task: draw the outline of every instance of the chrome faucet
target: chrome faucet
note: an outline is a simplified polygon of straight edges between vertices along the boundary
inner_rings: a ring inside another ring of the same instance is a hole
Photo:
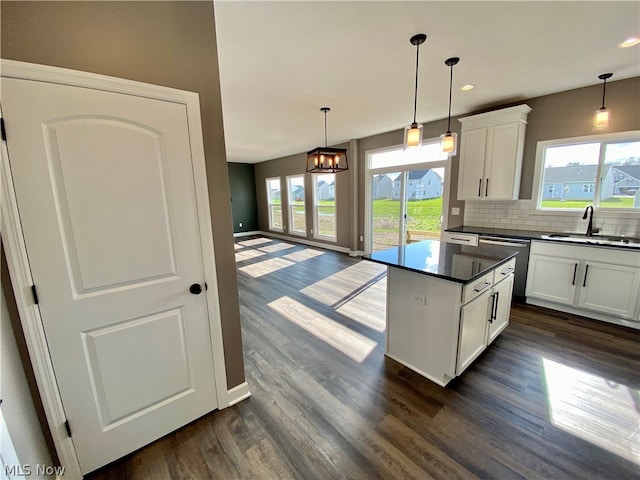
[[[582,218],[583,220],[587,219],[587,216],[589,212],[589,219],[586,234],[587,237],[593,236],[594,233],[599,233],[599,229],[597,228],[593,229],[593,216],[594,210],[592,205],[590,205],[586,207],[586,208]]]

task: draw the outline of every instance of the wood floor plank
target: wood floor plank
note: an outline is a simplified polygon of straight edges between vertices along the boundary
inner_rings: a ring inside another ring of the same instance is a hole
[[[87,476],[91,479],[345,479],[474,479],[478,478],[523,479],[640,479],[640,331],[524,304],[513,304],[509,326],[463,375],[442,388],[385,356],[385,267],[342,254],[253,235],[235,240],[246,377],[253,396],[225,410],[213,412],[142,449]],[[371,343],[365,350],[358,339]]]

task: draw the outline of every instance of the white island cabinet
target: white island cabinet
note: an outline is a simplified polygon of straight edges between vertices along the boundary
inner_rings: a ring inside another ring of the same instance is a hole
[[[635,328],[640,328],[638,321],[640,306],[640,251],[636,249],[608,248],[600,246],[580,246],[543,241],[533,241],[531,246],[527,284],[527,303],[543,306]]]
[[[440,385],[444,386],[453,378],[463,373],[469,366],[508,325],[513,282],[515,255],[505,256],[498,254],[493,247],[478,247],[434,241],[424,241],[371,254],[367,259],[387,265],[388,270],[387,289],[387,336],[386,355]],[[469,269],[468,264],[481,266]]]

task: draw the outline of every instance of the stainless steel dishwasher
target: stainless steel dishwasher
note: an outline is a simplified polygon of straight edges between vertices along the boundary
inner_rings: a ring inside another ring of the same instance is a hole
[[[484,244],[493,246],[493,248],[500,247],[501,253],[510,254],[517,252],[514,276],[514,280],[513,299],[520,302],[525,302],[525,297],[526,281],[528,265],[530,244],[530,240],[518,238],[510,238],[481,235],[478,238],[478,246],[480,247]]]

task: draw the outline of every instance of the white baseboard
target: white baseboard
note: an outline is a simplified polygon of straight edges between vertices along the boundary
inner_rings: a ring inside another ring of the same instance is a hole
[[[307,245],[315,247],[322,248],[339,252],[344,253],[350,254],[351,250],[345,247],[312,241],[302,238],[278,234],[271,232],[266,231],[261,231],[257,233],[265,236],[293,242]]]
[[[635,329],[640,331],[640,322],[621,318],[610,315],[602,314],[597,312],[587,311],[567,305],[558,304],[531,297],[526,297],[526,303],[533,305],[547,308],[572,314],[584,317],[588,319],[601,321]]]
[[[247,382],[246,381],[228,390],[227,393],[228,402],[227,407],[229,407],[251,396]]]
[[[258,235],[262,233],[258,231],[250,231],[248,232],[238,232],[233,234],[234,237],[241,237],[245,236]]]

